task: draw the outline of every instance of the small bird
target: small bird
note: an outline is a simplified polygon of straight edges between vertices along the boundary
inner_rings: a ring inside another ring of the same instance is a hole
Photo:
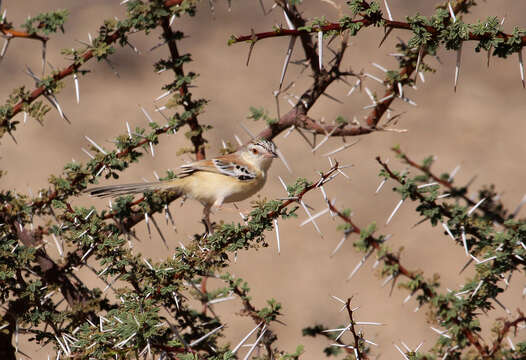
[[[180,166],[181,172],[174,179],[156,182],[113,185],[92,188],[85,191],[91,195],[98,197],[109,197],[140,193],[158,190],[169,190],[176,191],[179,195],[197,200],[204,205],[204,219],[209,231],[212,230],[209,217],[212,206],[220,208],[224,203],[237,202],[246,199],[258,192],[264,186],[267,176],[267,172],[272,162],[273,158],[277,157],[275,144],[271,141],[260,138],[256,138],[232,154],[216,157],[209,160],[201,160]]]

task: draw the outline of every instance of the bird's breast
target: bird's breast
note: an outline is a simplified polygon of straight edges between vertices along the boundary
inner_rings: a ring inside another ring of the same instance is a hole
[[[199,201],[204,203],[211,204],[215,203],[217,199],[223,199],[223,202],[238,202],[246,199],[258,192],[265,185],[266,177],[264,173],[257,174],[256,178],[248,180],[240,180],[237,178],[216,173],[203,171],[198,171],[189,176],[180,179],[183,190],[186,195]]]

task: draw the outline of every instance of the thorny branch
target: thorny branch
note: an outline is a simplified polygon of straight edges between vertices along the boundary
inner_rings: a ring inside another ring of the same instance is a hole
[[[307,115],[308,112],[318,99],[334,81],[350,76],[360,77],[362,75],[349,71],[343,71],[340,69],[342,60],[348,45],[348,40],[347,36],[343,36],[339,50],[336,52],[333,64],[330,68],[320,67],[318,55],[312,42],[312,39],[308,33],[301,33],[300,36],[306,57],[313,73],[313,82],[308,90],[303,92],[295,106],[285,114],[280,117],[278,122],[272,124],[257,135],[260,137],[271,139],[283,131],[292,126],[299,128],[306,129],[318,134],[337,136],[353,136],[371,133],[374,129],[367,128],[360,126],[351,127],[331,125],[322,125]],[[295,27],[305,26],[306,21],[302,17],[295,5],[286,5],[282,2],[278,2],[293,23]],[[280,95],[278,90],[275,96]]]
[[[42,43],[46,43],[49,39],[48,37],[37,34],[30,34],[24,31],[13,29],[10,24],[3,22],[5,23],[0,23],[0,32],[4,38],[9,39],[19,38],[26,39],[38,40],[42,42]]]
[[[307,112],[332,82],[346,76],[361,76],[350,72],[341,72],[339,69],[348,40],[343,40],[334,65],[328,70],[319,67],[317,55],[309,32],[293,30],[298,33],[288,33],[283,29],[284,35],[300,36],[309,63],[314,74],[314,84],[304,93],[294,108],[280,118],[278,123],[270,126],[261,133],[262,137],[271,138],[293,125],[313,131],[314,133],[335,136],[348,136],[366,134],[377,130],[376,125],[391,103],[394,97],[378,104],[368,118],[367,123],[369,127],[359,127],[348,128],[344,126],[329,125],[325,126],[308,117]],[[522,322],[526,322],[523,314],[519,312],[520,316],[513,321],[505,322],[491,350],[480,343],[478,334],[473,334],[467,329],[463,329],[467,338],[482,356],[489,358],[499,350],[503,339],[508,332]],[[265,220],[276,218],[285,207],[301,200],[304,194],[314,189],[330,179],[338,169],[338,163],[326,173],[321,175],[320,181],[307,187],[295,197],[281,203],[277,209],[265,214]],[[53,272],[61,271],[54,283],[67,289],[63,296],[68,297],[68,278],[63,271],[71,268],[72,264],[68,262],[62,267],[48,262],[47,255],[39,252],[36,259],[44,271],[50,267]],[[227,242],[218,247],[209,239],[204,239],[204,245],[215,246],[212,251],[203,251],[188,262],[197,266],[199,261],[212,264],[231,243]],[[420,274],[415,271],[410,271],[401,265],[397,255],[387,253],[381,257],[386,264],[395,265],[397,271],[396,275],[401,274],[413,280],[419,279]],[[20,240],[27,246],[33,246],[36,238],[46,233],[39,229],[31,233],[20,227],[20,223],[12,222],[12,229],[18,231]],[[167,41],[173,61],[179,57],[173,31],[169,26],[168,19],[164,18],[162,25],[164,36]],[[297,27],[306,25],[295,6],[287,7],[281,0],[280,4]],[[200,135],[191,139],[198,159],[204,158],[204,141]],[[350,217],[339,211],[329,202],[330,209],[351,226],[351,231],[360,235],[361,230],[354,225]],[[141,221],[144,214],[141,210],[132,212],[125,227],[129,229]],[[428,299],[436,294],[435,289],[422,280],[418,286]],[[180,353],[189,351],[195,353],[193,349],[158,345],[152,345],[168,352]],[[243,305],[247,313],[256,321],[261,320],[257,315],[254,306],[244,300]],[[32,203],[38,208],[43,208],[59,195],[56,190],[44,201]],[[381,249],[381,242],[371,235],[365,239],[376,251]],[[118,153],[116,157],[122,157],[135,148],[147,144],[149,140],[145,139],[136,145]],[[385,26],[388,28],[407,29],[405,23],[392,21]],[[413,63],[400,71],[408,76],[415,71],[416,67]],[[192,131],[200,128],[195,117],[187,122]],[[67,68],[59,73],[57,81],[79,70],[73,67],[69,73],[63,73]],[[14,323],[10,321],[8,330],[10,335],[6,345],[10,345],[10,338],[14,331]],[[164,2],[167,7],[179,4],[183,1],[172,0]],[[173,68],[177,76],[184,76],[182,66]],[[188,96],[188,89],[184,86],[178,90],[181,96]],[[169,126],[156,130],[156,134],[161,134],[173,128]],[[177,280],[190,275],[178,272],[173,278]],[[141,197],[128,205],[137,205],[147,199]],[[102,218],[106,219],[113,218],[117,212],[109,212]],[[35,94],[38,88],[31,94],[32,101],[43,93]],[[312,32],[325,31],[324,27],[318,28],[313,27]],[[23,306],[16,309],[16,313],[21,313],[25,310]],[[394,94],[396,89],[388,89],[388,94]],[[73,213],[72,207],[68,205],[67,213]],[[510,35],[498,33],[498,37],[505,37]],[[110,40],[114,43],[122,34],[117,34],[117,38]],[[104,160],[99,164],[99,169],[105,165]],[[45,282],[54,282],[44,276]],[[173,201],[167,196],[167,204]],[[75,178],[74,183],[84,180]],[[410,161],[406,156],[405,160],[411,165]],[[378,159],[384,168],[387,166]],[[74,301],[71,296],[67,302]],[[346,308],[350,311],[349,301]],[[357,346],[356,334],[353,332]],[[395,175],[387,168],[391,175]],[[84,60],[89,60],[92,55]],[[246,227],[246,232],[251,231]]]
[[[41,85],[34,89],[27,98],[14,105],[10,112],[0,123],[0,127],[5,127],[9,128],[9,121],[15,116],[22,111],[24,107],[30,104],[48,91],[46,85]],[[57,82],[67,77],[76,73],[80,68],[83,65],[92,58],[97,56],[95,49],[88,49],[78,59],[68,66],[58,71],[52,75],[53,81]],[[106,45],[110,45],[125,37],[128,33],[120,31],[116,31],[105,36],[102,40]],[[180,5],[184,0],[167,0],[164,4],[167,8]],[[8,32],[4,24],[0,30]],[[47,41],[47,38],[38,39],[42,41]]]
[[[462,198],[466,203],[472,206],[476,205],[476,202],[469,198],[466,194],[465,188],[458,188],[454,186],[452,180],[442,178],[436,175],[427,167],[421,165],[417,163],[408,157],[401,149],[397,148],[392,148],[393,151],[406,163],[412,167],[422,172],[428,176],[436,182],[448,189],[453,196],[458,196]],[[480,205],[479,207],[485,214],[504,226],[505,219],[502,213],[497,212],[487,206],[486,202]]]
[[[488,358],[490,358],[500,350],[502,346],[502,342],[504,338],[509,332],[512,329],[514,329],[516,333],[519,324],[523,322],[526,323],[526,316],[518,309],[519,316],[512,321],[504,321],[503,326],[499,331],[498,329],[498,334],[488,355]]]
[[[274,31],[258,33],[233,37],[231,42],[235,43],[248,41],[252,42],[270,38],[289,36],[300,36],[320,32],[342,31],[347,29],[339,23],[330,23],[322,26],[314,26],[310,29],[288,29],[280,28]],[[389,28],[407,30],[411,30],[411,24],[406,22],[390,20],[386,18],[381,18],[385,28],[390,29]],[[352,20],[349,22],[355,24],[359,23],[366,27],[373,25],[378,21],[365,17],[357,20]],[[467,35],[469,40],[474,41],[479,41],[484,39],[488,34],[476,34],[470,31]],[[513,37],[514,35],[502,32],[499,32],[496,36],[501,39],[506,40]],[[425,26],[426,30],[433,35],[438,35],[438,30],[432,26]],[[458,5],[454,8],[455,13],[458,11],[465,5],[463,4],[472,1],[457,1]],[[526,45],[526,36],[521,36],[522,45]]]
[[[357,332],[355,328],[355,322],[353,318],[353,311],[350,306],[352,298],[348,298],[346,302],[346,307],[350,321],[350,326],[349,330],[351,333],[353,337],[354,346],[354,350],[356,358],[356,360],[367,360],[368,358],[367,354],[361,351],[361,347],[360,345],[361,339]]]
[[[393,276],[397,276],[400,274],[412,280],[419,280],[419,272],[408,270],[405,266],[401,264],[400,259],[392,253],[387,252],[382,256],[382,260],[389,265],[395,265],[398,273]],[[363,230],[352,221],[352,218],[346,215],[338,209],[330,202],[329,203],[330,210],[346,223],[350,225],[350,232],[360,235]],[[424,281],[420,281],[419,286],[427,300],[428,299],[432,298],[437,292]],[[371,246],[377,251],[381,250],[382,245],[382,241],[376,238],[372,235],[371,235],[364,239],[366,243]]]
[[[417,272],[409,270],[402,265],[398,257],[390,253],[386,253],[382,258],[384,262],[390,265],[396,265],[399,273],[412,280],[419,280],[420,276]],[[361,229],[355,225],[351,218],[342,213],[329,202],[329,205],[332,211],[338,215],[342,220],[351,225],[351,231],[357,234],[361,234]],[[478,335],[474,334],[468,329],[463,329],[464,333],[472,345],[476,347],[480,354],[485,354],[486,352],[485,348],[480,343],[478,339]],[[424,293],[426,302],[430,301],[436,295],[436,291],[424,281],[419,281],[418,286],[422,291]],[[377,252],[381,247],[381,242],[379,241],[371,235],[364,240],[373,247]],[[398,274],[394,275],[398,277]]]
[[[168,17],[163,17],[161,24],[163,31],[163,35],[168,45],[173,65],[172,69],[177,77],[184,77],[183,64],[181,61],[177,66],[180,56],[176,42],[175,35],[170,25],[170,21]],[[186,122],[189,126],[193,134],[190,138],[191,141],[194,146],[194,151],[196,156],[196,160],[203,160],[205,157],[205,140],[202,136],[203,129],[199,124],[195,113],[191,118],[186,120]],[[183,83],[179,89],[180,96],[184,99],[183,104],[186,111],[192,110],[195,106],[191,99],[191,94],[189,93],[187,84]]]
[[[503,262],[498,273],[503,273],[514,270],[518,264],[526,265],[526,263],[524,259],[510,251],[506,256],[494,257],[495,261]],[[490,358],[494,352],[488,346],[481,343],[482,339],[479,334],[474,333],[467,328],[463,328],[462,331],[483,358]],[[487,238],[491,239],[492,235],[483,233],[479,226],[471,223],[468,218],[464,219],[456,218],[457,227],[462,226],[466,232],[474,236],[482,242]],[[438,210],[442,216],[451,219],[455,218],[452,212],[444,205],[437,204],[432,200],[428,199],[416,190],[410,193],[421,203],[427,204],[433,208]],[[378,157],[376,159],[391,179],[393,179],[403,186],[407,185],[406,181],[391,170],[387,164]],[[497,281],[494,273],[485,273],[480,274],[480,279],[479,286],[485,283],[491,284]],[[474,297],[478,287],[469,298],[469,302],[477,301],[478,297]],[[494,242],[497,244],[491,243],[491,248],[501,246],[498,242]],[[511,231],[516,231],[515,226],[505,227]],[[485,295],[496,300],[497,292],[493,295]],[[517,248],[521,249],[518,243],[513,242],[513,246],[517,246]],[[454,322],[460,324],[462,319],[458,319]],[[487,251],[489,247],[485,244],[484,248]],[[497,253],[499,250],[495,248],[494,252]],[[499,265],[494,266],[499,270]],[[464,316],[471,316],[469,313]],[[463,243],[459,239],[458,242]]]
[[[251,42],[252,46],[259,40],[271,37],[282,36],[297,36],[301,38],[305,54],[313,74],[314,81],[310,88],[302,94],[297,104],[287,113],[279,118],[278,122],[270,125],[258,135],[268,139],[273,138],[286,129],[292,126],[312,131],[313,133],[341,137],[363,135],[382,129],[376,127],[395,99],[395,95],[402,96],[397,89],[386,80],[387,88],[381,100],[376,103],[374,107],[366,118],[367,128],[360,125],[351,127],[343,126],[322,125],[306,115],[319,96],[323,94],[332,82],[349,75],[358,77],[362,75],[349,72],[341,72],[340,67],[347,44],[347,35],[343,36],[340,50],[336,53],[334,65],[328,70],[319,67],[319,60],[310,35],[311,33],[341,31],[341,24],[335,23],[323,26],[314,27],[310,30],[297,30],[298,27],[304,26],[306,22],[294,5],[286,5],[281,1],[276,2],[281,6],[297,29],[289,30],[281,28],[275,31],[236,37],[232,38],[232,43],[247,41]],[[411,74],[416,70],[418,54],[414,54],[414,61],[407,61],[405,66],[399,71],[400,82],[402,86],[411,82]],[[411,29],[410,24],[382,19],[385,23],[385,28],[387,32],[394,28]],[[466,12],[473,3],[469,0],[461,0],[456,2],[453,8],[453,12]],[[372,19],[363,18],[359,20],[353,20],[352,23],[362,23],[364,27],[376,24]],[[425,48],[420,55],[420,61],[427,53]],[[363,2],[364,6],[368,6],[367,2]],[[483,37],[478,36],[478,41]]]

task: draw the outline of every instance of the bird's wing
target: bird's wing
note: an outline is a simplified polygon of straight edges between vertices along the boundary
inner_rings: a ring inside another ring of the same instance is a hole
[[[256,172],[245,162],[240,161],[240,159],[228,155],[216,158],[209,160],[203,160],[187,164],[180,166],[181,170],[180,177],[185,177],[190,175],[197,171],[204,171],[216,173],[236,178],[243,181],[246,180],[251,180],[257,177]]]

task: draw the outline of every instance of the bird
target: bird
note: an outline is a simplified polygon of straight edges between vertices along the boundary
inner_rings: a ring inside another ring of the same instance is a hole
[[[277,157],[276,146],[272,141],[262,138],[256,138],[233,153],[213,158],[193,162],[180,166],[181,170],[174,179],[155,182],[123,184],[111,185],[91,188],[85,190],[89,195],[97,197],[112,197],[161,190],[175,191],[177,195],[197,200],[204,205],[203,218],[208,232],[213,232],[209,218],[212,207],[221,208],[224,203],[238,202],[247,199],[263,188],[267,178],[267,174],[273,159]]]

